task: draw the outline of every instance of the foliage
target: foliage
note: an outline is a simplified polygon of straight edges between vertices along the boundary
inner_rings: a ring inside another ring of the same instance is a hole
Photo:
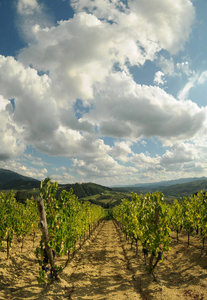
[[[200,234],[203,240],[203,246],[204,248],[204,243],[207,233],[207,195],[201,191],[193,195],[184,198],[183,202],[178,202],[178,200],[173,201],[175,202],[171,206],[172,211],[171,226],[172,228],[177,231],[183,227],[186,231],[188,235],[188,247],[190,242],[190,236],[194,232],[198,232],[200,229]],[[177,238],[178,241],[178,235]]]
[[[60,256],[67,254],[75,249],[76,242],[80,237],[84,238],[87,230],[90,230],[91,226],[104,217],[105,213],[103,209],[99,206],[93,205],[88,202],[80,202],[74,194],[72,189],[68,192],[63,190],[58,198],[55,197],[58,189],[58,184],[50,182],[50,179],[46,179],[40,186],[40,195],[43,199],[47,217],[47,223],[49,238],[48,246],[54,251],[55,255]],[[45,270],[44,257],[44,252],[43,237],[40,242],[40,246],[36,250],[36,256],[40,265],[40,268],[38,280],[40,282],[47,280],[42,274],[42,270]],[[54,264],[49,271],[52,279],[55,274],[53,274],[53,267],[59,273],[62,269]]]
[[[23,244],[24,237],[28,235],[32,232],[36,231],[38,222],[38,215],[36,205],[33,200],[27,200],[25,205],[21,203],[17,202],[13,191],[7,192],[9,193],[3,192],[0,193],[0,220],[1,218],[0,227],[0,246],[4,238],[7,242],[7,258],[9,258],[9,250],[11,246],[13,239],[14,232],[17,237],[21,238],[22,242],[22,248]]]
[[[148,268],[150,273],[153,271],[157,263],[153,264],[153,260],[157,255],[157,262],[161,259],[163,251],[168,251],[169,249],[170,240],[171,240],[169,235],[171,231],[169,227],[170,216],[171,212],[168,207],[164,200],[164,195],[160,192],[156,192],[152,194],[149,193],[145,196],[134,194],[132,194],[132,199],[131,201],[124,199],[121,204],[113,209],[113,215],[115,219],[121,223],[123,230],[131,239],[136,241],[139,240],[145,249],[151,253],[150,263]]]

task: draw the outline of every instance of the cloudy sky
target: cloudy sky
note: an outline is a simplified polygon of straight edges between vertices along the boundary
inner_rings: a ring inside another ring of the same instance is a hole
[[[207,0],[49,0],[0,0],[0,167],[42,180],[47,176],[61,183],[92,182],[109,186],[122,185],[182,178],[207,176],[207,21],[206,16]]]

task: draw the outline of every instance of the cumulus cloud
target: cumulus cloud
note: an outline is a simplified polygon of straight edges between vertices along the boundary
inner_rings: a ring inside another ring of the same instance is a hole
[[[149,0],[128,1],[126,6],[125,1],[103,1],[97,0],[93,1],[85,0],[72,0],[71,3],[74,9],[78,12],[86,10],[95,15],[99,18],[102,19],[112,20],[117,23],[122,21],[124,22],[132,20],[128,23],[133,31],[133,27],[130,25],[136,25],[136,29],[139,35],[139,40],[145,39],[150,39],[160,44],[162,48],[174,53],[183,48],[184,44],[190,33],[191,29],[191,25],[195,17],[195,12],[191,1],[187,0],[184,1],[180,0],[175,1],[165,0],[154,0],[153,2]],[[123,18],[125,14],[128,18]]]
[[[24,15],[31,15],[41,10],[40,6],[37,1],[38,0],[18,0],[17,5],[17,10],[19,14]]]
[[[74,183],[78,181],[76,177],[70,174],[71,170],[68,169],[68,171],[65,167],[65,171],[60,174],[49,174],[49,176],[53,182],[54,181],[60,183]],[[60,169],[56,169],[58,170],[55,170],[55,172],[59,172]]]
[[[190,142],[186,141],[181,143],[176,143],[169,148],[164,155],[160,158],[160,164],[163,168],[167,174],[172,174],[176,171],[177,178],[181,177],[196,176],[200,177],[205,171],[206,165],[204,158],[206,149],[206,141],[201,137],[202,145],[197,142],[196,139]]]
[[[33,43],[34,41],[35,36],[34,32],[34,28],[40,26],[44,28],[49,27],[51,27],[54,22],[53,18],[47,12],[45,5],[44,5],[42,1],[41,3],[37,0],[17,0],[16,3],[16,16],[15,21],[17,29],[18,28],[20,36],[24,41],[26,43]]]
[[[20,155],[24,152],[25,148],[25,144],[21,137],[22,132],[20,127],[15,124],[12,119],[13,111],[11,103],[7,100],[0,96],[0,138],[1,142],[0,153],[0,160],[7,160],[11,158],[12,157]]]
[[[126,182],[126,177],[131,176],[133,176],[137,174],[137,169],[134,167],[127,166],[121,165],[110,156],[106,154],[106,155],[97,159],[91,161],[80,159],[73,159],[73,168],[74,172],[78,173],[80,176],[88,181],[93,181],[97,182],[101,181],[110,186],[117,183],[117,181],[124,183],[125,180]]]
[[[175,144],[169,149],[171,150],[167,150],[165,154],[162,156],[161,163],[162,164],[166,166],[189,162],[191,162],[196,159],[196,153],[193,148],[193,145],[188,143],[178,143],[180,144]]]
[[[184,163],[192,163],[191,154],[182,144],[185,155],[181,156],[182,151],[175,142],[191,139],[199,134],[206,121],[206,111],[191,101],[184,101],[194,82],[185,87],[179,94],[179,101],[158,87],[142,85],[135,81],[129,71],[132,66],[141,67],[148,60],[155,61],[162,70],[155,73],[154,83],[161,86],[165,83],[165,75],[175,76],[175,72],[190,72],[189,66],[180,64],[175,66],[172,58],[158,57],[159,51],[164,50],[174,54],[183,48],[190,34],[195,12],[191,2],[187,0],[153,0],[124,1],[76,0],[69,1],[75,10],[74,17],[66,21],[59,21],[55,26],[44,12],[44,7],[35,0],[18,0],[17,9],[20,16],[19,23],[26,39],[29,43],[27,47],[21,50],[17,58],[0,56],[0,114],[2,147],[0,153],[1,159],[16,157],[24,152],[26,145],[31,145],[40,152],[55,156],[73,157],[72,174],[68,178],[66,170],[62,170],[65,180],[80,178],[94,181],[98,178],[110,182],[120,181],[126,177],[133,178],[139,175],[140,169],[143,178],[147,178],[147,172],[167,172],[167,165],[179,158]],[[142,138],[149,138],[157,136],[164,145],[171,147],[163,156],[150,157],[151,154],[133,153],[132,148],[133,142],[143,142]],[[36,163],[41,169],[42,176],[48,174],[47,167],[40,158]],[[112,146],[104,144],[103,136],[112,137],[116,139]],[[201,83],[205,81],[207,75],[203,72],[198,81]],[[34,158],[27,156],[31,164],[35,164]],[[28,175],[29,171],[26,167],[21,171]],[[37,170],[31,168],[31,174],[35,175]],[[60,182],[60,174],[55,177]],[[11,106],[11,99],[15,105]]]
[[[187,0],[185,1],[180,0],[176,1],[164,0],[161,1],[157,0],[153,1],[147,0],[131,1],[133,0],[129,1],[129,6],[143,19],[148,30],[152,32],[153,36],[161,45],[161,47],[167,50],[172,53],[175,53],[179,50],[183,48],[185,42],[188,38],[191,30],[191,25],[193,21],[195,16],[195,12],[191,2]]]
[[[83,13],[76,16],[71,20],[67,21],[61,21],[58,26],[47,29],[35,28],[35,34],[37,43],[22,51],[18,58],[25,64],[31,64],[39,70],[50,72],[50,77],[53,82],[53,93],[65,104],[69,101],[73,101],[77,98],[86,99],[93,97],[93,91],[92,86],[94,81],[102,81],[112,67],[114,54],[112,49],[110,54],[108,53],[113,45],[112,40],[112,30],[107,24],[103,24],[94,16]]]
[[[13,120],[20,126],[24,126],[24,137],[28,142],[38,140],[46,137],[50,134],[57,128],[56,107],[54,100],[50,95],[49,86],[50,88],[50,80],[47,75],[39,76],[36,70],[29,68],[24,68],[22,64],[18,62],[12,57],[6,57],[0,56],[0,85],[3,96],[8,99],[15,99],[15,111],[13,115]]]
[[[140,154],[135,154],[131,157],[130,161],[133,162],[133,163],[139,170],[144,169],[145,171],[145,172],[150,170],[148,169],[152,169],[158,167],[160,163],[160,156],[152,157],[143,153],[138,153]]]
[[[35,156],[34,156],[30,154],[24,154],[21,159],[23,162],[27,161],[31,162],[29,163],[35,166],[40,166],[42,167],[46,165],[48,163],[45,163],[42,159],[42,158]]]
[[[123,162],[127,162],[129,159],[129,157],[132,153],[131,147],[132,143],[129,141],[118,141],[114,143],[114,147],[112,147],[111,151],[108,152],[114,157],[114,158],[119,160]]]
[[[93,110],[92,110],[82,118],[92,123],[98,127],[100,135],[110,136],[135,140],[144,137],[149,137],[156,136],[167,141],[179,139],[188,139],[195,135],[202,127],[206,117],[206,112],[191,101],[178,101],[170,95],[158,87],[146,86],[142,86],[137,84],[123,73],[115,74],[107,79],[106,83],[101,89],[99,85],[96,91],[95,98],[99,100]]]
[[[24,152],[25,148],[25,145],[20,136],[19,128],[9,120],[9,117],[7,113],[1,111],[0,114],[0,137],[1,143],[0,156],[0,160],[6,160],[11,158],[12,157],[20,155]]]
[[[154,79],[154,83],[158,85],[164,85],[166,82],[165,77],[164,79],[165,74],[163,72],[159,71],[155,73]]]
[[[58,26],[50,29],[41,29],[39,26],[34,28],[36,43],[20,53],[19,58],[23,63],[28,65],[32,64],[36,68],[45,72],[49,71],[53,84],[53,91],[64,104],[69,101],[74,101],[74,98],[89,99],[93,97],[93,86],[94,82],[103,82],[105,78],[112,70],[115,63],[118,63],[119,67],[126,69],[125,63],[130,61],[130,64],[142,64],[156,52],[157,46],[150,48],[151,41],[146,41],[146,51],[141,50],[134,36],[130,32],[128,27],[122,29],[123,25],[111,24],[101,21],[94,16],[83,12],[74,16],[73,20],[65,21],[61,21]]]
[[[172,57],[168,58],[167,58],[162,55],[160,56],[159,56],[157,60],[157,64],[161,69],[164,74],[171,76],[177,76],[177,74],[175,70],[175,65]]]
[[[9,102],[6,98],[5,100],[0,94],[0,111],[6,108],[6,107]]]
[[[18,58],[24,63],[28,65],[32,64],[36,69],[50,72],[50,77],[53,82],[54,93],[65,103],[71,98],[89,99],[93,97],[93,86],[94,82],[103,82],[105,78],[111,71],[114,64],[118,64],[120,68],[127,71],[127,64],[141,66],[147,59],[153,60],[156,53],[163,48],[175,52],[182,48],[189,34],[194,15],[194,9],[189,0],[173,2],[169,1],[159,1],[159,5],[153,2],[153,5],[147,1],[129,2],[128,8],[121,2],[115,1],[111,2],[96,0],[98,1],[70,1],[77,13],[72,20],[66,21],[60,21],[58,25],[50,28],[44,28],[37,25],[33,27],[33,34],[36,42],[22,51]],[[109,23],[107,15],[110,10],[110,19],[114,21]]]

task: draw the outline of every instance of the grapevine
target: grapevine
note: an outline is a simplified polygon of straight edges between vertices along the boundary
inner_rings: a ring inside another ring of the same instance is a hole
[[[59,274],[63,269],[64,265],[58,266],[51,259],[49,271],[46,266],[45,262],[48,263],[48,259],[51,255],[47,252],[52,250],[56,256],[62,256],[66,254],[69,256],[70,251],[74,251],[76,243],[79,238],[84,238],[86,233],[92,225],[104,217],[104,210],[100,206],[92,205],[88,202],[81,203],[71,189],[70,192],[62,191],[58,200],[56,197],[56,192],[58,188],[58,183],[52,183],[51,180],[46,179],[40,186],[40,199],[44,199],[44,205],[47,217],[48,241],[44,241],[43,234],[40,242],[40,246],[36,250],[36,256],[40,265],[38,281],[42,283],[54,278],[57,279]],[[45,270],[51,273],[46,277]]]
[[[121,204],[121,205],[114,208],[113,213],[114,218],[121,223],[124,232],[128,234],[132,239],[139,240],[143,246],[143,250],[145,257],[149,253],[151,254],[148,267],[149,272],[152,273],[157,265],[157,263],[163,259],[163,251],[169,251],[170,237],[170,232],[169,223],[171,211],[168,207],[164,202],[164,195],[160,192],[155,193],[151,194],[150,193],[145,196],[134,194],[132,194],[132,199],[131,201],[124,199]],[[155,263],[153,264],[155,257],[156,259]]]

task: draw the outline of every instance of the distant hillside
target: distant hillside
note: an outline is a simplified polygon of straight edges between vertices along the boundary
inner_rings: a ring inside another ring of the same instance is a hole
[[[146,183],[140,183],[128,186],[126,186],[124,187],[131,188],[140,188],[147,187],[151,188],[160,187],[160,186],[165,187],[178,184],[188,183],[193,182],[199,180],[207,180],[207,177],[203,177],[205,176],[201,177],[197,177],[183,178],[172,180],[156,182]]]
[[[14,180],[4,184],[0,187],[1,190],[27,190],[35,188],[39,188],[40,184],[40,181],[36,180],[37,181],[31,180],[23,180],[19,179],[21,180]]]
[[[118,191],[119,192],[134,192],[138,194],[144,194],[150,192],[158,191],[162,191],[163,192],[165,196],[169,196],[180,197],[189,196],[195,193],[195,192],[203,190],[205,192],[207,192],[207,179],[203,180],[199,179],[201,180],[197,180],[191,181],[186,183],[174,184],[168,186],[164,186],[160,185],[162,184],[161,182],[154,185],[148,185],[140,186],[136,187],[136,186],[114,188],[114,190]]]
[[[4,169],[0,169],[0,189],[3,190],[16,189],[14,190],[23,189],[29,189],[39,187],[40,181],[30,177],[24,176],[12,171]]]
[[[1,169],[0,170],[0,190],[12,190],[23,191],[24,189],[24,192],[21,192],[21,195],[24,199],[27,195],[30,195],[30,190],[34,188],[38,189],[40,185],[40,181],[29,177],[23,176],[15,172],[9,170]],[[59,196],[62,190],[70,191],[71,187],[73,189],[73,193],[79,198],[83,198],[85,197],[103,193],[106,191],[110,191],[113,189],[93,183],[86,183],[78,184],[80,183],[76,183],[74,184],[60,184],[58,189],[57,196]],[[26,189],[29,192],[25,192]]]
[[[104,186],[93,183],[86,183],[78,184],[80,183],[77,183],[73,184],[61,185],[58,191],[57,195],[58,197],[62,190],[70,191],[71,187],[73,189],[73,193],[79,198],[83,198],[85,197],[103,193],[106,191],[112,191],[112,189]]]
[[[60,184],[57,194],[57,198],[59,196],[62,190],[70,191],[71,187],[75,195],[79,198],[84,198],[89,196],[98,195],[96,194],[102,195],[108,191],[112,191],[122,193],[129,193],[134,192],[138,194],[144,194],[148,192],[161,191],[166,195],[164,196],[180,197],[192,195],[194,193],[203,190],[205,193],[207,190],[207,177],[202,177],[200,178],[185,178],[176,180],[166,181],[148,184],[128,186],[122,187],[117,187],[111,188],[100,185],[93,183],[86,183],[78,184],[80,183],[70,184]],[[38,189],[40,184],[40,181],[30,177],[24,176],[10,170],[0,169],[0,190],[12,190],[21,191],[22,198],[24,198],[32,193],[38,193]],[[31,191],[36,187],[36,191]]]
[[[167,196],[173,196],[177,197],[181,196],[182,197],[191,195],[199,191],[207,192],[207,180],[197,180],[189,183],[177,184],[166,187],[160,187],[160,190]]]

